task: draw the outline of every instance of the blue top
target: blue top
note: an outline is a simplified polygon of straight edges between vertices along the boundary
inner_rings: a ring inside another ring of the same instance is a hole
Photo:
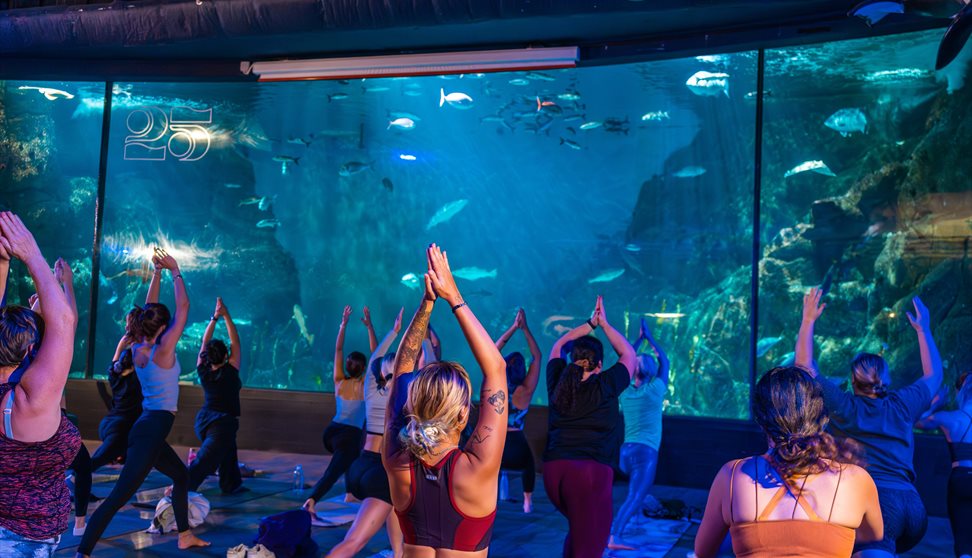
[[[526,416],[529,410],[529,405],[524,409],[518,409],[512,402],[512,392],[511,395],[511,400],[509,405],[508,424],[508,430],[523,430]]]
[[[667,385],[656,376],[649,381],[637,387],[631,386],[621,394],[620,399],[621,410],[624,416],[625,431],[624,436],[624,443],[639,443],[647,445],[655,450],[659,450],[662,433],[662,416],[664,397],[667,393]]]
[[[181,368],[177,357],[172,368],[165,369],[154,363],[154,356],[158,345],[154,345],[150,352],[147,366],[143,368],[135,365],[135,371],[142,389],[143,400],[142,405],[143,411],[162,411],[177,412],[179,389],[179,379]]]
[[[359,429],[363,427],[365,422],[365,401],[362,399],[345,399],[339,393],[335,392],[336,411],[332,422],[334,422],[354,427]]]
[[[837,437],[853,439],[861,444],[865,452],[866,468],[878,487],[896,489],[914,489],[915,474],[913,464],[914,440],[913,425],[930,406],[932,395],[925,382],[920,380],[904,388],[889,392],[885,397],[871,398],[854,395],[843,390],[823,376],[818,376],[817,380],[822,388],[825,404],[830,415],[832,433]]]

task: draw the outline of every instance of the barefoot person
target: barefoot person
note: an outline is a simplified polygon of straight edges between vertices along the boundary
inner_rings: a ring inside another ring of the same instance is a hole
[[[517,470],[522,471],[523,497],[523,513],[532,513],[532,494],[535,488],[536,471],[534,457],[523,431],[527,414],[538,383],[540,366],[542,355],[536,340],[528,326],[524,310],[520,308],[517,312],[514,323],[496,342],[496,347],[500,352],[517,330],[522,331],[529,347],[531,358],[528,367],[522,354],[517,351],[505,356],[508,393],[510,393],[509,418],[502,463],[502,469]]]
[[[4,411],[0,427],[0,557],[31,558],[52,556],[70,516],[70,498],[64,479],[65,473],[80,449],[81,439],[77,430],[62,413],[60,403],[72,361],[77,315],[72,309],[64,288],[57,281],[30,232],[16,215],[4,211],[0,215],[0,259],[14,257],[24,262],[35,285],[39,306],[44,318],[25,307],[8,305],[0,309],[0,408]],[[29,359],[18,385],[9,383],[10,375]]]
[[[364,447],[360,455],[352,464],[346,476],[350,492],[362,502],[354,521],[342,541],[327,554],[327,558],[349,558],[355,556],[381,528],[384,524],[395,558],[401,558],[403,552],[401,531],[396,518],[392,513],[392,503],[388,480],[381,459],[382,442],[385,432],[385,419],[386,407],[390,404],[391,382],[394,377],[394,353],[387,353],[401,329],[402,311],[400,311],[391,330],[387,333],[371,356],[365,378],[365,407],[366,433]]]
[[[905,313],[917,334],[923,374],[916,382],[896,390],[889,390],[890,376],[887,364],[879,355],[863,353],[856,357],[851,365],[854,394],[847,393],[816,370],[813,358],[813,336],[815,323],[827,305],[820,305],[822,292],[814,287],[804,298],[803,316],[795,353],[796,365],[807,369],[820,385],[835,437],[853,440],[864,448],[866,467],[878,489],[884,524],[884,538],[876,541],[862,541],[855,545],[855,553],[862,553],[858,558],[892,557],[911,549],[919,543],[927,529],[927,511],[914,485],[915,477],[913,462],[914,444],[913,425],[930,406],[933,394],[940,388],[943,378],[942,362],[932,334],[929,311],[917,296],[912,301],[916,313]]]
[[[608,548],[622,550],[635,550],[621,540],[625,527],[634,515],[641,512],[643,503],[654,481],[662,432],[662,417],[664,397],[667,393],[670,363],[665,352],[653,337],[645,319],[641,318],[640,336],[633,345],[637,350],[644,342],[649,345],[654,354],[638,353],[635,373],[631,386],[621,394],[620,400],[625,426],[624,443],[621,448],[620,469],[629,476],[628,494],[617,514],[611,528],[611,535]]]
[[[591,318],[563,335],[551,348],[547,366],[547,386],[550,403],[548,440],[544,456],[543,481],[549,498],[568,521],[568,532],[563,548],[564,558],[600,558],[608,542],[613,511],[612,487],[613,479],[612,464],[616,462],[624,434],[620,427],[619,396],[629,385],[636,366],[635,350],[619,331],[608,323],[600,295]],[[599,340],[589,334],[601,327],[618,356],[618,363],[602,370],[603,346]],[[561,349],[571,340],[570,363],[561,358]]]
[[[383,456],[397,516],[404,536],[406,558],[442,557],[487,557],[496,512],[498,477],[505,441],[509,407],[504,358],[458,291],[445,253],[434,244],[427,250],[428,270],[425,276],[425,294],[397,352],[394,370],[396,377],[414,371],[435,301],[441,297],[451,308],[483,374],[479,419],[472,437],[460,450],[459,437],[469,418],[472,390],[469,376],[460,363],[444,361],[428,364],[415,374],[409,386],[406,408],[399,413],[393,406],[387,409]],[[399,387],[393,382],[393,392]]]
[[[727,532],[731,533],[733,550],[738,557],[771,558],[790,556],[825,558],[849,558],[856,542],[870,542],[882,539],[883,525],[877,490],[869,474],[840,454],[835,441],[826,431],[828,419],[822,390],[803,369],[792,367],[780,367],[767,371],[754,388],[751,414],[766,436],[770,448],[764,454],[726,463],[713,481],[703,518],[695,539],[695,553],[698,558],[715,558]]]
[[[309,512],[314,513],[314,507],[333,486],[343,474],[346,479],[345,485],[350,497],[346,474],[351,465],[361,453],[364,437],[365,408],[364,401],[364,376],[367,366],[365,354],[355,351],[344,357],[344,346],[346,329],[352,310],[350,306],[345,306],[336,341],[333,372],[335,389],[334,393],[336,407],[335,414],[323,435],[324,446],[332,456],[327,468],[322,476],[315,485],[310,496],[302,506]],[[370,312],[367,306],[363,310],[364,316],[361,320],[368,332],[370,348],[373,353],[378,345],[370,317]]]
[[[158,250],[154,261],[170,272],[173,278],[177,314],[172,317],[167,306],[160,304],[147,304],[130,312],[127,335],[133,342],[131,349],[136,373],[143,390],[143,411],[130,432],[124,467],[114,488],[92,515],[78,548],[78,557],[88,557],[114,515],[135,493],[154,466],[173,481],[172,501],[179,533],[178,548],[183,549],[210,544],[192,535],[188,520],[188,471],[179,457],[165,440],[173,425],[178,400],[180,367],[175,353],[176,345],[184,330],[188,316],[189,300],[183,276],[174,257]]]
[[[195,431],[202,443],[196,456],[189,467],[189,491],[196,491],[205,478],[218,470],[220,490],[224,495],[244,490],[238,462],[236,437],[239,426],[241,381],[240,377],[241,345],[239,334],[228,309],[218,296],[214,312],[204,333],[197,359],[197,371],[204,394],[204,404],[196,416]],[[229,349],[222,340],[212,338],[219,320],[224,322],[230,342]]]

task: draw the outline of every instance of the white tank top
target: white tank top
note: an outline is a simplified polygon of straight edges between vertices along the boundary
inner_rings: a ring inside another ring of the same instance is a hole
[[[167,369],[158,366],[154,361],[154,356],[158,346],[154,345],[150,352],[147,366],[143,368],[135,366],[135,372],[141,385],[143,400],[142,405],[143,411],[164,411],[177,412],[179,389],[178,383],[181,370],[179,362],[176,357],[174,367]]]

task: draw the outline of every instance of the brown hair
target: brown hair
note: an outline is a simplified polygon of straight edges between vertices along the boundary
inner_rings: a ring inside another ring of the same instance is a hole
[[[583,336],[573,341],[571,348],[571,362],[562,373],[557,383],[551,398],[551,404],[559,413],[568,414],[572,413],[576,404],[576,393],[580,386],[583,379],[583,374],[594,370],[601,364],[603,357],[603,345],[600,340],[592,336]]]
[[[44,333],[44,322],[41,315],[23,306],[11,305],[0,308],[0,367],[19,366],[28,355],[26,353],[32,344],[36,350],[39,346]]]
[[[859,353],[853,360],[851,365],[853,386],[855,391],[865,395],[872,395],[880,397],[887,395],[888,388],[883,382],[888,373],[888,364],[881,356],[870,353]]]
[[[758,381],[754,389],[751,409],[753,418],[773,444],[769,459],[786,480],[798,475],[819,473],[829,469],[836,469],[838,463],[859,463],[855,445],[841,445],[825,430],[829,419],[824,403],[822,389],[804,370],[796,367],[778,367],[770,370]]]
[[[421,458],[429,456],[435,447],[463,428],[468,419],[471,402],[472,388],[470,378],[462,365],[456,362],[441,361],[425,365],[416,375],[409,385],[405,412],[408,422],[399,435],[400,442],[415,456]]]
[[[160,328],[169,324],[171,319],[171,314],[169,310],[165,305],[157,303],[147,303],[142,307],[135,306],[129,313],[126,318],[126,335],[133,342],[138,342],[143,339],[150,338],[156,334]]]

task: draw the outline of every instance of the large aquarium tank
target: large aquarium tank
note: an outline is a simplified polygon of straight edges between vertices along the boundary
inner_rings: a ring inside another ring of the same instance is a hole
[[[367,305],[380,339],[404,306],[406,323],[420,299],[425,246],[434,241],[447,250],[464,297],[491,334],[499,337],[522,307],[544,355],[558,336],[590,315],[597,295],[603,295],[609,320],[633,340],[644,320],[672,359],[668,414],[746,419],[753,376],[791,357],[805,290],[823,285],[829,306],[818,326],[818,359],[824,373],[844,379],[856,351],[880,352],[889,360],[896,383],[919,375],[917,343],[904,314],[916,293],[929,304],[949,379],[972,367],[972,346],[964,336],[972,322],[969,246],[972,228],[970,87],[965,87],[966,58],[937,74],[931,70],[941,31],[764,51],[763,64],[757,51],[565,70],[281,83],[112,83],[103,189],[98,182],[106,83],[5,81],[0,92],[0,189],[3,205],[22,214],[49,257],[64,256],[75,270],[81,315],[73,375],[103,378],[131,306],[144,302],[155,245],[179,259],[193,306],[179,353],[185,381],[193,383],[196,351],[218,296],[223,298],[241,331],[244,383],[253,388],[330,391],[335,336],[345,304],[353,308],[345,350],[368,351],[362,311]],[[473,359],[449,309],[439,307],[431,322],[442,341],[443,357],[471,364]],[[17,263],[8,284],[8,301],[26,302],[31,284]],[[762,128],[757,130],[757,75],[764,72]],[[517,334],[506,349],[526,352],[526,342]],[[161,300],[172,302],[172,283],[166,275]],[[761,175],[756,177],[757,143],[762,146]],[[546,390],[539,389],[533,403],[546,404]]]

